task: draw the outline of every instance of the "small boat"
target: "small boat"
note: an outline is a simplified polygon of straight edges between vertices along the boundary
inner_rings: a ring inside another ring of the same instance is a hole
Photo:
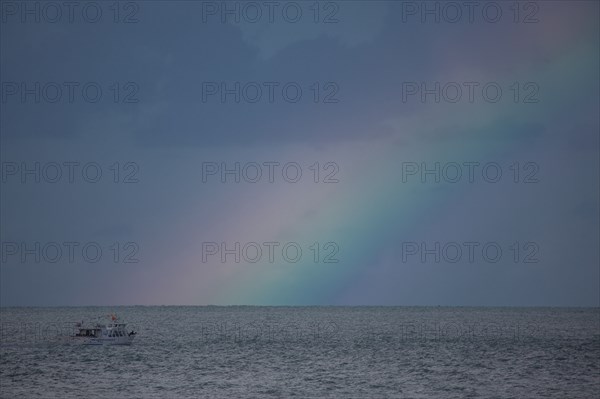
[[[78,331],[72,338],[78,343],[86,345],[130,345],[135,337],[137,333],[134,331],[127,332],[126,327],[126,323],[119,322],[117,316],[113,314],[108,316],[112,319],[107,323],[98,323],[86,326],[83,322],[76,323],[76,328]]]

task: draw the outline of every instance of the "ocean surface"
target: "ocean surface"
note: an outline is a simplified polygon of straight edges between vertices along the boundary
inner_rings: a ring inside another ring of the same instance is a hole
[[[67,307],[63,308],[0,308],[0,398],[278,398],[283,397],[316,398],[594,398],[600,394],[600,309],[531,308],[369,307]],[[78,346],[65,337],[73,333],[75,321],[93,321],[113,312],[131,328],[139,332],[131,346]]]

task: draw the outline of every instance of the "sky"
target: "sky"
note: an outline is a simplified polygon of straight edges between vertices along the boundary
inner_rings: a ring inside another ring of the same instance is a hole
[[[599,3],[594,1],[481,2],[342,1],[251,2],[158,1],[45,3],[0,1],[0,165],[0,306],[167,305],[305,305],[600,306],[599,166]]]

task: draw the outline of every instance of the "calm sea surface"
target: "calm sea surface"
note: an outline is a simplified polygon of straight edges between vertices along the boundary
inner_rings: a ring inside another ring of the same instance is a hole
[[[600,394],[600,309],[524,308],[361,307],[68,307],[62,308],[0,308],[0,398],[234,398],[238,397],[383,398],[595,398]],[[73,322],[90,321],[114,311],[131,328],[139,332],[131,346],[76,346],[64,337],[73,333]]]

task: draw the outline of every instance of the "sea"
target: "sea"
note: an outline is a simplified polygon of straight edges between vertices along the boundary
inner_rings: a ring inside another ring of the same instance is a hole
[[[0,398],[402,398],[600,398],[600,308],[356,307],[314,307],[194,306],[77,307],[0,308]],[[107,319],[112,313],[138,333],[130,346],[78,346],[71,337],[76,322],[89,323]]]

